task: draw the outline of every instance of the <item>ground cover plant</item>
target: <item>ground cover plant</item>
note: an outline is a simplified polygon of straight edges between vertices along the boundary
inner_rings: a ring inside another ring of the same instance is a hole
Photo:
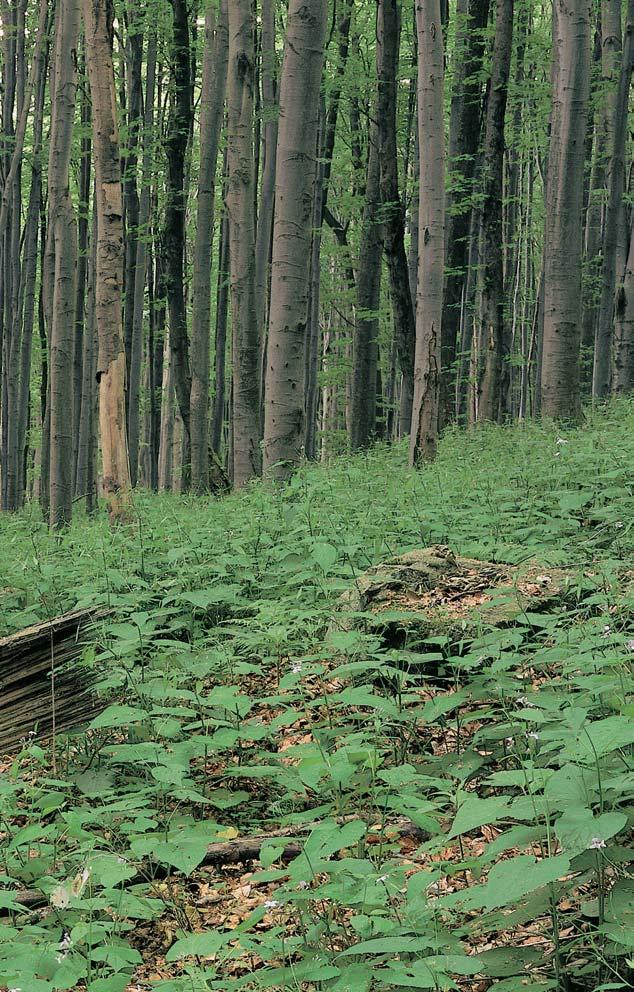
[[[574,429],[534,424],[446,434],[435,462],[417,473],[407,471],[405,448],[377,448],[367,454],[301,470],[282,491],[260,483],[225,498],[135,494],[135,523],[111,533],[105,521],[76,518],[70,530],[53,537],[33,507],[0,522],[0,636],[73,608],[98,605],[109,609],[82,661],[86,681],[97,679],[105,706],[85,729],[50,740],[28,738],[1,763],[0,987],[25,992],[77,989],[94,992],[287,989],[368,992],[416,988],[508,991],[561,989],[576,992],[631,988],[634,971],[634,883],[630,842],[634,785],[632,666],[634,655],[634,406],[621,401]],[[538,563],[545,582],[559,568],[569,576],[564,595],[538,612],[523,611],[512,623],[495,626],[476,602],[461,632],[412,637],[399,603],[393,603],[390,638],[371,612],[346,624],[333,607],[370,566],[407,551],[433,545],[490,563]]]

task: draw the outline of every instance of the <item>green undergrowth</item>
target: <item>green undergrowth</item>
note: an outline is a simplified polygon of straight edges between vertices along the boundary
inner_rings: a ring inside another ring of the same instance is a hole
[[[446,435],[436,462],[418,473],[408,472],[401,446],[303,470],[283,492],[258,484],[222,500],[138,493],[136,525],[110,534],[104,520],[78,519],[63,537],[51,537],[34,509],[0,521],[0,635],[79,606],[106,605],[112,610],[82,662],[109,703],[88,729],[48,743],[28,741],[4,762],[0,783],[2,862],[0,866],[0,986],[30,992],[87,988],[93,992],[275,989],[362,992],[405,989],[593,992],[631,988],[634,962],[634,879],[632,869],[634,581],[634,408],[624,402],[592,415],[579,430],[532,424]],[[365,568],[386,557],[429,544],[447,544],[460,555],[513,564],[535,557],[542,566],[571,570],[566,602],[501,629],[488,624],[483,610],[476,636],[393,647],[377,633],[336,629],[331,605]],[[249,868],[262,900],[225,924],[207,914],[200,894],[211,876],[221,899],[231,897],[232,874],[201,868],[210,843],[279,831]],[[171,937],[161,946],[150,936],[168,920]],[[302,849],[289,863],[282,852],[291,837]]]

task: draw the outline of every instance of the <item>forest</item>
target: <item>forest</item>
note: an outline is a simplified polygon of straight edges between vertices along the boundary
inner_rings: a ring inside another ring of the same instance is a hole
[[[630,99],[634,54],[634,0],[0,0],[0,992],[387,992],[411,989],[466,992],[604,992],[634,988],[634,135]]]

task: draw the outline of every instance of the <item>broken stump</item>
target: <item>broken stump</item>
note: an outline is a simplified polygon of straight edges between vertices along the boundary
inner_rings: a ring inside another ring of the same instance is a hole
[[[500,564],[458,556],[445,546],[433,546],[412,551],[372,567],[358,577],[354,586],[340,597],[336,604],[331,629],[381,632],[391,646],[400,647],[405,639],[422,641],[429,637],[446,636],[453,641],[473,638],[485,628],[503,626],[522,621],[522,615],[544,612],[567,597],[574,578],[573,573],[530,560],[519,565]]]

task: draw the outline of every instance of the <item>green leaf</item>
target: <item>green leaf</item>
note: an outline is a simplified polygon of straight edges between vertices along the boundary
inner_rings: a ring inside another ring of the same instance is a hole
[[[311,554],[312,559],[316,562],[325,574],[329,572],[332,566],[337,560],[339,556],[339,552],[332,544],[326,543],[319,543],[314,545]]]
[[[349,947],[337,956],[341,958],[356,955],[380,955],[387,954],[391,955],[402,953],[410,953],[420,950],[427,949],[431,946],[429,938],[425,937],[403,936],[393,936],[389,937],[378,937],[363,941]]]
[[[576,853],[588,849],[595,838],[601,841],[606,841],[622,830],[627,825],[627,814],[617,812],[608,812],[594,818],[591,809],[569,807],[555,823],[555,831],[561,843],[563,849],[568,853]]]
[[[139,722],[145,720],[148,716],[147,712],[138,707],[134,707],[124,704],[116,704],[108,707],[100,714],[92,720],[89,726],[93,730],[109,728],[121,728],[133,723]]]
[[[491,869],[485,888],[485,906],[490,909],[510,905],[533,891],[559,879],[570,870],[570,858],[566,855],[559,855],[538,861],[534,856],[521,855],[514,858],[500,862]]]
[[[231,936],[231,934],[211,930],[200,933],[191,934],[176,941],[166,954],[166,961],[170,962],[179,960],[183,958],[192,956],[205,957],[215,955]]]
[[[494,823],[507,816],[508,799],[500,797],[481,799],[474,795],[468,793],[463,802],[459,805],[457,813],[447,838],[452,838],[481,826]]]

